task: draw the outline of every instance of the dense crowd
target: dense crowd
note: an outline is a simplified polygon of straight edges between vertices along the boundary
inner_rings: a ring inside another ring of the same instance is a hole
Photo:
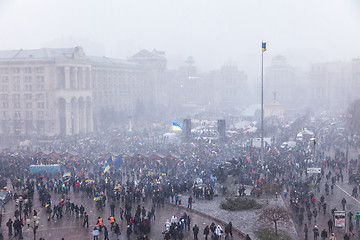
[[[181,205],[183,200],[191,209],[192,198],[212,199],[216,191],[214,184],[224,182],[228,175],[232,175],[239,186],[239,194],[244,195],[245,191],[244,184],[253,188],[252,194],[271,193],[284,191],[285,199],[288,195],[297,224],[302,224],[306,215],[310,222],[315,219],[320,210],[326,211],[326,200],[316,199],[315,194],[319,191],[320,181],[328,181],[326,195],[333,192],[333,184],[337,181],[343,181],[343,175],[349,160],[343,149],[357,148],[359,141],[355,138],[345,138],[329,131],[313,144],[309,144],[310,140],[299,141],[295,148],[283,148],[275,140],[272,145],[266,145],[264,159],[260,159],[261,150],[244,143],[241,139],[248,139],[253,136],[241,134],[226,141],[211,141],[204,139],[180,142],[168,141],[161,137],[119,133],[106,136],[85,136],[54,141],[44,148],[34,148],[30,150],[4,151],[0,157],[1,181],[11,180],[15,200],[22,199],[12,219],[7,221],[8,234],[22,235],[21,229],[27,219],[38,214],[31,207],[36,190],[41,204],[45,210],[49,220],[60,219],[65,215],[72,215],[83,220],[83,227],[88,227],[90,221],[87,212],[89,207],[72,201],[67,197],[69,193],[80,194],[82,198],[94,199],[96,208],[100,212],[108,205],[111,210],[111,216],[99,216],[96,220],[97,226],[92,231],[95,240],[101,232],[106,240],[110,230],[103,225],[106,220],[110,221],[112,231],[117,235],[125,232],[129,238],[134,233],[138,239],[146,239],[151,229],[151,221],[156,218],[156,208],[160,208],[170,201]],[[190,219],[186,213],[178,219],[174,216],[165,224],[164,239],[183,239],[184,231],[192,230],[195,240],[200,231],[196,224],[190,230]],[[213,224],[202,229],[206,239],[209,234],[216,240],[224,233],[226,239],[232,235],[232,224],[225,225],[223,229]],[[29,165],[61,164],[61,172],[29,172]],[[306,168],[314,166],[322,167],[322,173],[316,177],[307,175]],[[285,135],[289,135],[288,131],[296,133],[296,126],[292,131],[284,125],[277,128]],[[335,158],[326,157],[325,152],[334,147],[336,153]],[[119,229],[119,219],[127,222],[127,229]],[[146,202],[151,202],[152,206],[149,210],[140,205]],[[54,195],[62,196],[57,203],[52,200]],[[310,185],[315,186],[316,192],[308,192]],[[190,194],[188,199],[182,200],[183,193]]]

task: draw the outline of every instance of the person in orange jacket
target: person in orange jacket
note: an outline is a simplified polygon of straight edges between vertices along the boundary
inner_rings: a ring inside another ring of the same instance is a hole
[[[102,232],[103,220],[99,215],[97,222],[98,227],[99,225],[99,232]]]

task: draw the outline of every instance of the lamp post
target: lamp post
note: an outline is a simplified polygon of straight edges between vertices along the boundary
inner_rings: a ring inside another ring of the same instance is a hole
[[[40,217],[38,216],[33,216],[32,223],[31,225],[31,220],[29,219],[26,220],[26,224],[33,229],[34,239],[35,240],[36,240],[36,232],[39,226]]]
[[[265,161],[264,150],[264,93],[263,95],[264,90],[263,77],[263,57],[264,53],[267,49],[266,48],[266,42],[262,42],[262,50],[261,69],[261,164],[263,168],[264,166]]]
[[[19,207],[20,219],[22,218],[22,206],[23,200],[22,196],[20,196],[16,199],[16,203],[17,203]]]

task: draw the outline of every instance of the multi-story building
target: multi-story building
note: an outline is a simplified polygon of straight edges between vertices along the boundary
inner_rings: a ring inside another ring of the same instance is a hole
[[[94,128],[94,116],[98,116],[102,108],[110,107],[116,111],[134,109],[139,101],[150,102],[157,104],[166,104],[165,90],[166,86],[165,82],[166,60],[163,56],[143,50],[126,61],[112,58],[86,56],[81,47],[61,49],[48,49],[0,51],[0,116],[1,122],[0,133],[12,135],[30,135],[34,134],[51,136],[60,134],[69,135],[92,132]]]
[[[280,55],[273,58],[270,66],[265,70],[264,77],[264,100],[267,104],[273,100],[274,93],[277,97],[277,100],[281,103],[286,105],[290,107],[292,106],[299,105],[300,101],[304,99],[302,90],[303,85],[299,80],[297,76],[295,68],[289,65],[286,58]]]
[[[216,108],[220,110],[225,110],[229,111],[238,110],[244,107],[248,102],[249,95],[248,91],[247,78],[246,74],[242,71],[239,71],[237,67],[233,65],[226,65],[222,66],[220,70],[213,71],[208,74],[202,78],[202,86],[203,94],[207,97],[207,101],[212,108]]]
[[[341,62],[323,63],[313,64],[310,71],[309,76],[310,81],[308,86],[310,106],[315,109],[328,110],[334,109],[335,110],[345,110],[351,101],[355,100],[359,93],[354,90],[359,89],[359,82],[356,81],[357,73],[356,62],[354,59],[353,63],[347,62]]]
[[[52,49],[20,50],[0,51],[0,110],[1,126],[0,131],[4,134],[30,134],[47,135],[66,134],[70,135],[85,132],[93,131],[92,114],[91,71],[91,66],[81,47],[77,47],[73,49]]]

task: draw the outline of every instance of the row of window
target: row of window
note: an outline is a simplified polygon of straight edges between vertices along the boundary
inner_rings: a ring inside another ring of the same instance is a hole
[[[45,76],[36,76],[36,81],[39,83],[43,83],[45,82],[44,77]],[[18,84],[20,83],[20,79],[22,79],[18,76],[14,76],[13,78],[12,76],[12,82],[14,83],[18,83]],[[32,81],[32,76],[24,76],[24,82],[27,83],[31,83]],[[9,77],[7,76],[2,76],[1,81],[3,83],[8,83],[9,81]]]
[[[22,114],[21,111],[14,111],[13,116],[16,119],[21,119]],[[45,116],[45,112],[43,111],[37,111],[37,118],[40,119],[44,118]],[[5,111],[3,111],[2,114],[2,118],[5,119],[9,118],[10,116],[9,112]],[[25,114],[26,118],[33,118],[33,112],[31,111],[26,111]]]
[[[22,70],[25,73],[33,73],[31,72],[39,73],[43,73],[44,71],[44,67],[23,67],[25,68],[16,67],[6,68],[8,67],[4,67],[0,68],[0,73],[5,74],[12,73],[17,74],[21,72]]]
[[[45,95],[41,93],[34,95],[37,100],[41,100],[45,98]],[[24,99],[31,100],[33,98],[33,94],[29,93],[23,95]],[[4,100],[8,100],[10,95],[8,94],[1,94],[0,97],[0,99]],[[12,99],[20,99],[21,97],[21,95],[19,94],[12,94]]]
[[[36,89],[37,91],[41,91],[45,90],[45,85],[43,84],[39,84],[33,87],[33,85],[28,84],[23,86],[22,90],[29,91],[35,90]],[[3,85],[1,86],[0,87],[0,91],[5,92],[9,91],[10,90],[9,85]],[[13,85],[11,89],[13,91],[21,91],[21,89],[20,85]]]
[[[44,109],[45,107],[45,103],[43,102],[40,102],[36,103],[37,108],[40,109]],[[13,105],[14,109],[20,109],[21,107],[21,103],[19,102],[14,102]],[[5,109],[9,108],[9,102],[3,102],[2,105],[3,108]],[[33,108],[32,107],[32,102],[26,102],[25,105],[27,109]]]

